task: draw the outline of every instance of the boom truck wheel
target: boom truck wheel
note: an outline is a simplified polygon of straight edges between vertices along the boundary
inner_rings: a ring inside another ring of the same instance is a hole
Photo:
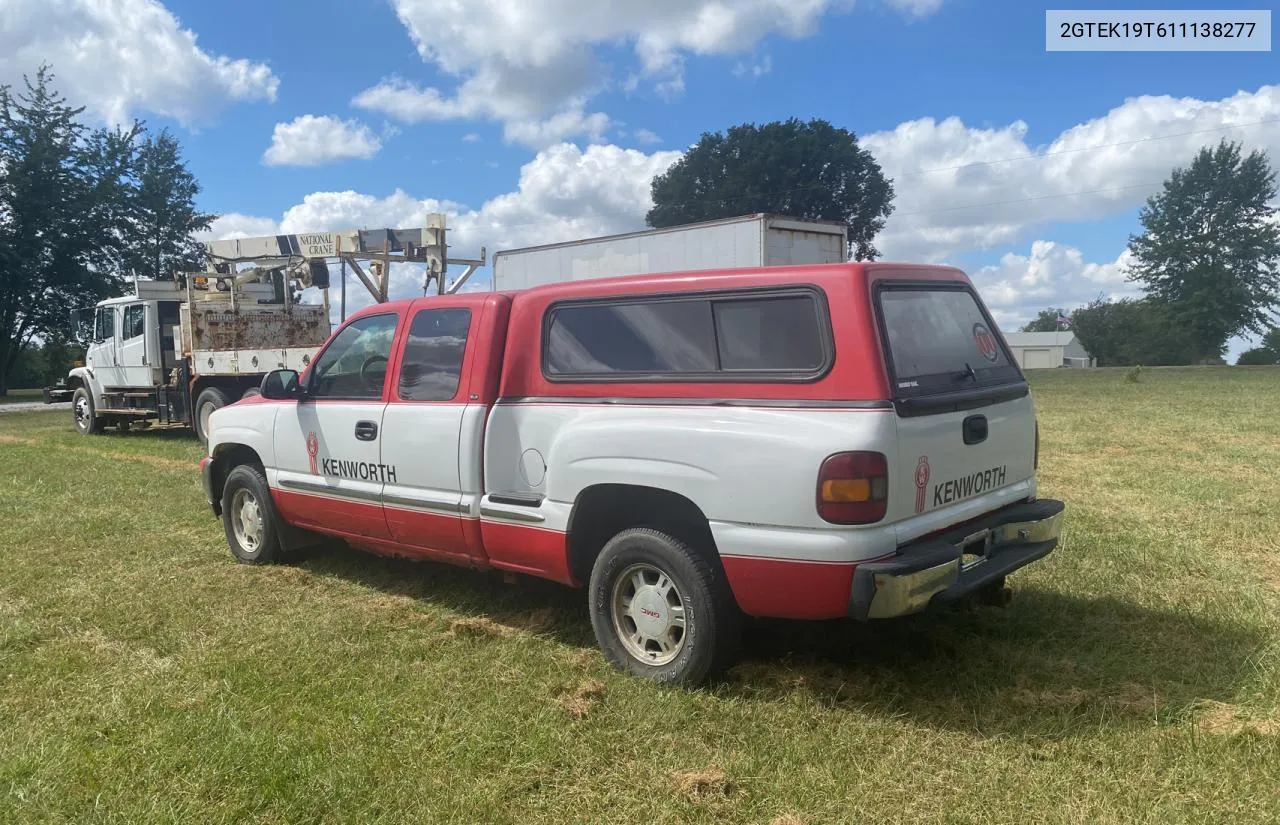
[[[609,662],[631,674],[662,683],[701,684],[719,675],[730,664],[737,649],[740,615],[724,576],[705,556],[671,535],[649,528],[633,528],[618,533],[605,546],[594,563],[589,585],[591,622],[598,642]]]
[[[92,393],[85,387],[81,386],[76,389],[73,395],[72,404],[75,428],[82,435],[99,434],[103,428],[103,420],[97,415]]]
[[[201,444],[208,444],[208,434],[209,418],[215,411],[232,403],[231,397],[224,389],[217,387],[208,387],[198,394],[194,409],[193,422],[193,427]]]

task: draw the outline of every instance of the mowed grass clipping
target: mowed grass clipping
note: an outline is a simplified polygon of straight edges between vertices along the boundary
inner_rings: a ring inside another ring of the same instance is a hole
[[[1010,578],[1017,595],[1009,608],[942,612],[889,624],[755,622],[748,630],[749,658],[715,689],[692,692],[658,687],[614,673],[595,650],[583,594],[533,580],[506,585],[498,578],[435,564],[389,561],[347,550],[324,550],[291,567],[257,568],[234,564],[199,489],[196,441],[180,431],[77,437],[66,411],[0,415],[0,822],[392,823],[397,822],[1090,823],[1277,822],[1280,805],[1280,369],[1147,370],[1135,385],[1120,371],[1051,371],[1032,374],[1041,425],[1040,489],[1068,503],[1066,539],[1050,558]]]

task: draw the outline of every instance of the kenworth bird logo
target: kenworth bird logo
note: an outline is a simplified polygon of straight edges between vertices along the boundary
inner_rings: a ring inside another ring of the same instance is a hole
[[[309,458],[309,466],[311,474],[318,474],[317,458],[319,449],[318,439],[314,431],[308,433],[306,440],[306,447]]]
[[[981,323],[975,323],[972,330],[974,340],[980,352],[984,358],[990,362],[995,362],[998,357],[998,345],[992,333]]]
[[[930,476],[930,468],[927,456],[921,456],[916,467],[914,479],[916,488],[915,512],[919,513],[923,512],[926,496],[926,490]]]

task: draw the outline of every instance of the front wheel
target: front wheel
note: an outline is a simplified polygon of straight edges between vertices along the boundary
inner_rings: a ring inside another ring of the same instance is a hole
[[[257,466],[241,465],[234,468],[228,475],[225,483],[222,500],[224,528],[229,548],[238,561],[249,564],[270,564],[284,561],[284,555],[280,542],[280,524],[265,477]]]
[[[95,406],[92,395],[86,387],[78,387],[73,394],[73,410],[74,424],[77,431],[83,435],[96,434],[101,432],[103,428],[103,421],[96,413]]]
[[[740,615],[721,569],[679,540],[652,528],[627,529],[609,541],[596,560],[590,580],[591,619],[597,640],[606,657],[616,666],[638,676],[660,682],[698,686],[715,677],[729,665],[737,648]]]

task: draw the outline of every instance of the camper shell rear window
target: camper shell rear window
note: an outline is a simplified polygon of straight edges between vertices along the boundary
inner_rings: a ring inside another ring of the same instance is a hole
[[[933,282],[880,283],[876,289],[876,303],[894,395],[901,399],[995,387],[1023,381],[1021,373],[971,288],[964,285]]]

